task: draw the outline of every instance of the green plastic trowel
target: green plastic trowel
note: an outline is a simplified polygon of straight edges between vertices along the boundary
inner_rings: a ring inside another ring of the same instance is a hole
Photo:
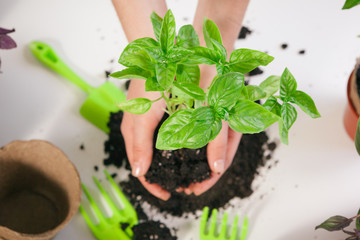
[[[110,117],[110,112],[119,112],[118,104],[126,99],[126,97],[122,91],[114,84],[108,81],[96,88],[91,86],[78,76],[61,60],[50,46],[42,42],[34,41],[30,43],[30,49],[40,62],[72,82],[81,88],[89,95],[81,107],[80,110],[81,115],[103,131],[109,134],[109,129],[107,125]]]

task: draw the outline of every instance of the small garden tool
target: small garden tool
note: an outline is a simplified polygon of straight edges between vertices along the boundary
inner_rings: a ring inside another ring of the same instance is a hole
[[[82,203],[79,209],[85,220],[95,237],[99,240],[131,240],[133,236],[132,227],[138,223],[137,215],[135,210],[120,189],[106,170],[104,170],[107,179],[110,184],[112,191],[121,202],[122,208],[120,209],[115,205],[115,200],[111,198],[109,193],[105,189],[97,178],[93,176],[93,179],[99,190],[99,194],[104,198],[105,202],[112,211],[112,217],[106,217],[100,209],[99,205],[95,201],[93,197],[85,186],[86,185],[82,184],[82,188],[99,223],[95,223],[90,217],[90,213],[84,209],[84,207]]]
[[[200,240],[237,240],[238,228],[237,226],[238,222],[238,216],[237,214],[232,224],[232,228],[229,236],[227,236],[228,232],[227,223],[228,214],[226,212],[222,219],[219,233],[217,233],[218,228],[217,225],[217,213],[218,213],[217,209],[213,209],[211,215],[210,226],[207,225],[209,214],[209,208],[205,207],[201,218],[200,229]],[[242,226],[240,236],[240,240],[245,240],[247,232],[248,226],[248,219],[249,218],[245,217]]]
[[[50,46],[42,42],[36,41],[30,42],[30,49],[40,62],[75,84],[85,91],[89,95],[81,107],[80,110],[81,115],[103,131],[109,134],[109,129],[107,125],[110,117],[110,112],[119,112],[118,104],[126,99],[124,93],[114,84],[108,81],[96,88],[87,83],[77,75],[61,60]]]

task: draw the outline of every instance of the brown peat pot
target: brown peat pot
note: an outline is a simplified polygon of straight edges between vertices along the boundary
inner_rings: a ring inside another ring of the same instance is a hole
[[[56,234],[60,230],[68,223],[77,211],[80,203],[81,196],[80,179],[77,170],[62,151],[50,143],[45,141],[37,140],[29,141],[14,141],[0,149],[0,239],[5,240],[43,240],[52,239]]]

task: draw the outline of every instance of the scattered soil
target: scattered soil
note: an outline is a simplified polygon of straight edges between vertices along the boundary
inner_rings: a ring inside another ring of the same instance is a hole
[[[249,76],[253,76],[262,74],[264,72],[258,67],[248,73]]]
[[[127,80],[125,83],[125,87],[127,91],[129,89],[130,81],[131,80]]]
[[[166,225],[158,221],[147,221],[134,226],[133,229],[134,235],[133,240],[175,240],[178,238],[171,235],[170,229],[165,226]]]
[[[84,144],[81,144],[79,148],[81,149],[79,150],[84,150],[85,148]]]
[[[252,31],[248,28],[244,26],[243,26],[240,31],[239,36],[238,34],[238,39],[245,39],[247,36],[248,35],[252,33]]]
[[[95,171],[98,171],[99,169],[97,165],[95,165],[94,168]]]
[[[281,43],[281,48],[284,49],[286,49],[288,46],[288,44],[284,43],[282,45]]]
[[[301,55],[305,54],[306,51],[304,50],[300,50],[299,53]]]

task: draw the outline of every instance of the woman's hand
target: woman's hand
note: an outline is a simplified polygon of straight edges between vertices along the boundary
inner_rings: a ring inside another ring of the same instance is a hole
[[[132,114],[125,112],[121,126],[121,131],[124,137],[127,155],[132,169],[132,175],[138,178],[145,188],[153,195],[163,200],[168,200],[171,194],[156,184],[151,184],[146,181],[144,176],[148,170],[151,164],[153,153],[153,144],[154,132],[164,113],[165,105],[164,101],[161,100],[154,103],[151,108],[147,113],[140,115]],[[144,80],[132,79],[129,88],[128,99],[143,97],[153,100],[160,97],[159,92],[145,92],[144,85]]]

